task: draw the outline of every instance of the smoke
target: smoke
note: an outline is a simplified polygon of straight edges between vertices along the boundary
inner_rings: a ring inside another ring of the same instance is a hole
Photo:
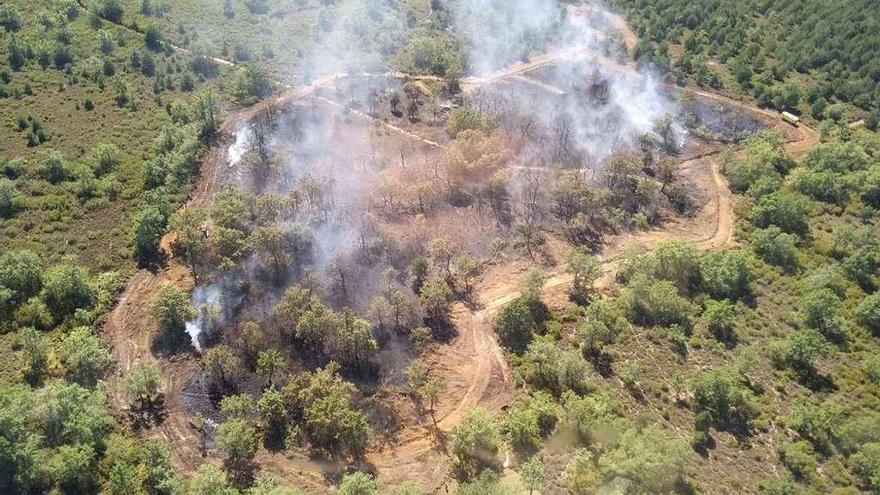
[[[349,306],[366,315],[373,296],[393,285],[409,292],[404,273],[387,280],[388,268],[402,269],[432,239],[394,235],[394,219],[379,226],[373,219],[379,206],[400,204],[404,183],[383,184],[389,171],[428,175],[429,160],[443,160],[443,152],[435,141],[416,139],[382,119],[371,119],[375,100],[387,107],[392,93],[402,90],[402,82],[376,75],[387,71],[387,61],[407,34],[407,20],[388,3],[363,0],[343,0],[321,12],[312,49],[304,58],[303,78],[309,81],[348,72],[333,83],[321,86],[310,100],[290,106],[274,118],[268,137],[271,165],[256,164],[259,124],[240,127],[227,153],[229,167],[240,188],[283,197],[296,197],[296,212],[273,222],[284,234],[293,234],[293,227],[304,230],[311,246],[309,254],[296,260],[283,278],[259,298],[245,292],[265,283],[266,264],[253,252],[231,275],[218,273],[205,286],[196,288],[192,300],[200,315],[186,326],[197,346],[206,341],[204,331],[232,321],[243,301],[260,301],[266,314],[284,287],[302,280],[304,272],[316,277],[325,297],[338,307]],[[458,0],[452,3],[453,32],[465,41],[469,70],[476,82],[463,97],[467,104],[494,112],[508,136],[523,138],[525,143],[514,164],[523,167],[565,166],[575,168],[597,167],[613,153],[634,148],[662,115],[675,113],[675,105],[657,77],[620,63],[627,58],[610,13],[595,6],[570,6],[554,0]],[[455,212],[416,232],[433,232],[446,228],[463,230],[481,220]],[[538,63],[522,75],[498,77],[498,69],[530,61]],[[480,230],[477,240],[488,246],[493,237]],[[462,245],[474,241],[463,237],[454,240]],[[255,180],[259,169],[266,180]]]

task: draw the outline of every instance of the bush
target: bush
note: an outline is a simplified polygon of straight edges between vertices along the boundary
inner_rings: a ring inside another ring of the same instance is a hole
[[[466,477],[470,478],[475,476],[485,468],[495,464],[499,445],[499,437],[497,427],[484,409],[474,409],[467,413],[460,423],[452,428],[452,436],[450,449],[458,467]]]
[[[581,340],[581,348],[585,355],[594,355],[600,353],[604,347],[614,343],[620,334],[627,329],[628,324],[615,301],[608,299],[596,299],[586,308],[584,317],[578,327],[578,336]]]
[[[735,319],[734,306],[729,301],[725,300],[717,301],[711,300],[706,303],[705,310],[703,315],[706,321],[708,330],[719,340],[723,342],[729,342],[735,340]]]
[[[719,299],[724,298],[733,299],[746,295],[749,291],[749,285],[752,277],[750,256],[745,250],[736,249],[724,251],[718,251],[707,254],[700,260],[700,270],[703,287],[710,296]]]
[[[447,130],[453,138],[463,131],[472,130],[485,131],[493,126],[491,117],[481,112],[461,107],[463,108],[456,108],[452,113],[447,123]]]
[[[880,334],[880,293],[874,293],[863,299],[856,309],[856,318],[859,323],[869,329],[876,334]]]
[[[798,239],[796,236],[782,232],[777,226],[772,226],[757,231],[754,235],[752,244],[755,252],[761,259],[770,264],[785,268],[789,268],[794,267],[797,263],[797,251],[796,247]]]
[[[837,341],[842,338],[845,330],[845,323],[841,313],[841,300],[829,289],[818,289],[808,293],[801,299],[800,304],[804,326],[818,331],[826,338],[832,341]]]
[[[861,479],[863,484],[875,492],[880,492],[880,443],[876,442],[864,444],[860,451],[856,453],[850,458],[850,462],[853,468],[853,472]]]
[[[757,412],[751,391],[742,383],[738,374],[732,369],[728,367],[720,367],[699,374],[693,379],[692,386],[694,393],[694,407],[697,412],[704,411],[710,414],[716,425],[723,427],[733,424],[743,426],[747,425]]]
[[[506,347],[517,352],[522,352],[528,346],[532,339],[534,331],[537,329],[537,324],[529,304],[522,298],[518,298],[504,307],[497,317],[495,326],[502,344]]]
[[[802,440],[795,443],[783,447],[780,451],[780,458],[783,463],[792,473],[796,477],[801,479],[808,478],[815,472],[817,464],[813,447],[808,441]]]
[[[43,300],[56,320],[61,320],[72,315],[79,309],[91,309],[97,300],[97,294],[86,271],[82,268],[71,265],[66,264],[53,267],[46,275],[42,294]]]
[[[778,191],[763,196],[756,201],[752,209],[751,216],[753,223],[760,228],[764,228],[775,225],[785,232],[803,236],[809,232],[809,224],[808,220],[809,208],[808,200],[803,195],[782,191]]]
[[[10,218],[16,214],[20,207],[20,197],[16,189],[14,182],[5,177],[0,177],[0,219],[5,219]]]
[[[104,341],[93,333],[89,327],[81,327],[71,331],[62,341],[60,356],[69,377],[72,381],[84,386],[92,387],[101,379],[112,364],[112,359]]]
[[[624,305],[627,309],[630,321],[636,324],[646,326],[665,326],[678,325],[686,329],[691,329],[691,315],[694,309],[688,300],[680,296],[674,284],[668,281],[659,281],[650,279],[643,275],[637,275],[627,286],[624,290],[621,297]]]

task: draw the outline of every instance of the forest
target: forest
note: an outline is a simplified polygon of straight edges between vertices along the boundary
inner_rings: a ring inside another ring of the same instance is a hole
[[[870,2],[614,0],[608,5],[580,0],[12,0],[0,5],[0,229],[0,424],[0,493],[146,495],[340,495],[675,494],[850,495],[880,493],[880,159],[877,16]]]
[[[870,13],[874,6],[871,1],[750,1],[702,0],[694,2],[673,0],[615,0],[615,4],[625,9],[642,41],[635,56],[663,71],[671,71],[677,79],[690,79],[702,85],[720,88],[726,83],[730,88],[752,96],[757,102],[783,110],[793,110],[810,115],[817,120],[838,119],[843,110],[836,104],[849,104],[870,116],[871,128],[877,127],[880,98],[877,85],[880,80],[880,59],[877,54],[878,40],[874,34],[878,29],[878,18]]]

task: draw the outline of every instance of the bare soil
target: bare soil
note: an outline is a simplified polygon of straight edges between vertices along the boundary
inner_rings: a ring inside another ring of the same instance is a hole
[[[437,344],[426,356],[426,364],[445,387],[435,413],[436,425],[424,414],[397,433],[394,443],[378,445],[365,459],[386,484],[410,479],[439,494],[451,478],[451,462],[444,448],[450,430],[471,407],[482,406],[495,413],[514,399],[516,392],[510,368],[491,327],[494,314],[518,296],[519,281],[530,264],[525,260],[503,260],[491,266],[475,289],[476,303],[470,307],[458,302],[453,308],[452,319],[459,335],[448,343]],[[110,386],[112,407],[122,416],[128,415],[119,381],[137,362],[157,362],[164,372],[165,420],[144,430],[145,436],[167,439],[173,449],[175,467],[184,472],[193,472],[204,460],[199,433],[192,427],[183,399],[187,380],[200,368],[196,353],[187,353],[168,358],[154,356],[150,348],[155,325],[148,309],[160,285],[167,282],[189,290],[194,282],[185,268],[170,257],[166,266],[154,270],[142,269],[132,278],[103,330],[119,366]],[[603,276],[598,285],[603,289],[612,284],[617,267],[615,259],[625,247],[636,244],[649,247],[668,239],[687,239],[703,250],[723,248],[734,244],[734,201],[721,173],[720,146],[704,145],[689,151],[693,156],[682,163],[682,172],[695,189],[700,206],[692,216],[667,221],[662,228],[619,235],[609,240],[601,256]],[[223,123],[215,143],[205,157],[200,178],[189,204],[205,204],[226,180],[226,150],[234,130],[272,105],[280,107],[313,94],[336,78],[332,75],[310,85],[289,89],[278,97],[233,114]],[[329,493],[328,483],[339,475],[341,466],[334,462],[312,459],[297,453],[278,454],[261,451],[255,459],[260,468],[274,473],[312,493]],[[465,80],[465,86],[483,84],[502,78],[515,77],[565,58],[584,55],[566,52],[548,54],[524,63],[517,63],[493,75]],[[782,124],[792,154],[800,154],[818,142],[818,133],[805,126],[794,128]],[[545,286],[549,299],[564,297],[571,279],[558,268],[550,268]],[[776,114],[724,96],[693,89],[684,89],[699,97],[710,98],[776,120]],[[382,123],[394,132],[433,147],[442,145],[394,125]],[[220,463],[219,455],[209,451],[207,460]],[[561,255],[565,248],[558,242],[551,242]],[[357,118],[372,119],[361,113]],[[339,105],[328,99],[326,104]]]

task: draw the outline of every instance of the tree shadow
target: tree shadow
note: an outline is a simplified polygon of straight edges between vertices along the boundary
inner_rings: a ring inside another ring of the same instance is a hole
[[[196,350],[189,335],[184,329],[170,328],[162,328],[161,325],[159,331],[155,336],[151,344],[151,350],[155,356],[170,356],[182,353],[195,353]]]

